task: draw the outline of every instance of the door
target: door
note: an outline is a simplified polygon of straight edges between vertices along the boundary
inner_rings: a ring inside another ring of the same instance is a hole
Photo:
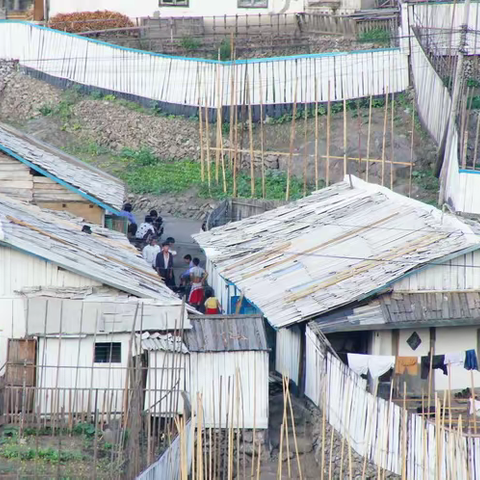
[[[23,391],[23,386],[28,387],[34,387],[36,374],[36,340],[16,339],[9,339],[8,347],[6,372],[5,381],[7,397],[4,404],[9,405],[8,410],[12,412],[22,411],[24,402],[26,406],[26,411],[31,411],[33,404],[33,388],[27,388]]]

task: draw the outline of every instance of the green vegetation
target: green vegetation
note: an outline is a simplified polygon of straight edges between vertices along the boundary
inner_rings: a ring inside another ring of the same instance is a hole
[[[224,38],[220,44],[219,48],[220,60],[222,61],[226,61],[231,59],[231,53],[232,55],[231,48],[231,43],[228,39]]]
[[[194,37],[188,36],[184,36],[180,41],[180,46],[185,50],[189,51],[193,51],[197,50],[201,47],[202,43],[199,39]]]
[[[227,191],[227,196],[223,191],[222,171],[219,172],[219,183],[215,179],[215,165],[212,163],[210,190],[207,182],[201,182],[201,167],[198,162],[190,161],[182,161],[170,162],[159,159],[151,152],[146,149],[135,151],[125,149],[118,158],[119,164],[125,166],[118,174],[128,185],[131,192],[139,194],[151,194],[180,193],[196,187],[200,197],[221,199],[229,196],[233,190],[233,175],[230,169],[226,169]],[[286,182],[286,173],[276,170],[267,170],[265,181],[267,198],[280,200],[285,198]],[[243,171],[237,174],[237,196],[247,198],[251,197],[251,177]],[[290,197],[295,200],[303,195],[303,182],[293,176],[290,181]],[[261,198],[262,190],[260,174],[255,177],[256,197]],[[309,186],[307,193],[312,192]]]
[[[366,31],[360,33],[358,37],[358,41],[364,43],[372,43],[384,45],[390,45],[391,35],[389,31],[382,28],[375,28],[370,30]]]
[[[421,169],[412,171],[412,180],[416,185],[425,190],[429,192],[438,192],[439,188],[439,182],[438,178],[434,175],[432,171],[428,169],[420,170]]]
[[[37,449],[32,447],[12,443],[8,443],[0,447],[0,456],[7,459],[33,460],[37,459],[56,464],[73,461],[81,461],[87,458],[81,451],[75,450],[57,450],[53,448],[41,448]]]

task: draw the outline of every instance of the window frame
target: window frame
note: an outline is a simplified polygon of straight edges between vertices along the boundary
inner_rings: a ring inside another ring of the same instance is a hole
[[[122,362],[122,342],[96,342],[94,344],[93,359],[93,363],[99,363],[103,364],[108,363],[108,364],[113,363],[117,364]],[[97,353],[99,354],[101,352],[97,352],[97,347],[103,346],[106,345],[110,345],[110,348],[106,352],[108,356],[103,360],[97,358]],[[118,348],[119,350],[114,353],[114,349]]]
[[[268,0],[263,0],[263,4],[261,5],[255,5],[253,2],[256,0],[237,0],[237,8],[250,9],[261,9],[268,8]],[[247,5],[242,5],[242,2],[248,2],[251,4]]]
[[[171,2],[168,2],[168,0],[159,0],[159,7],[189,7],[189,0],[171,0]]]

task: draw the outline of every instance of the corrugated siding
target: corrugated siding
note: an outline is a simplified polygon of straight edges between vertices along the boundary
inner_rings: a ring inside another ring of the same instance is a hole
[[[324,392],[323,391],[323,384],[322,380],[324,371],[324,357],[321,348],[321,344],[318,338],[307,324],[306,331],[306,341],[305,350],[306,354],[305,371],[305,394],[315,405],[320,406],[322,405]]]
[[[64,406],[65,411],[87,411],[88,405],[88,391],[91,387],[97,390],[91,394],[97,398],[97,409],[101,410],[104,403],[112,411],[122,411],[124,403],[123,399],[130,338],[129,334],[97,335],[96,342],[122,342],[121,363],[93,363],[95,338],[91,336],[84,338],[39,338],[37,354],[37,386],[42,388],[41,393],[36,399],[37,406],[39,405],[42,413],[50,413],[57,403]],[[53,389],[58,386],[62,390],[59,397],[54,396]],[[90,411],[95,411],[93,396],[90,401]]]
[[[213,288],[216,296],[219,301],[221,306],[222,312],[227,314],[232,313],[230,310],[231,296],[234,296],[235,292],[235,288],[233,286],[229,286],[227,282],[220,276],[213,262],[207,257],[206,264],[206,270],[208,274],[208,281],[209,285]]]
[[[2,369],[7,360],[8,342],[9,338],[24,338],[25,334],[25,300],[22,298],[0,298],[0,377],[5,373]]]
[[[192,353],[190,358],[191,364],[190,376],[191,380],[191,398],[193,410],[197,411],[197,393],[201,393],[204,412],[204,427],[210,427],[227,426],[227,402],[230,397],[229,425],[233,420],[233,427],[264,429],[268,427],[268,411],[269,377],[268,352],[226,352],[224,353]],[[240,405],[235,401],[232,417],[232,399],[236,399],[238,383],[240,390]],[[239,414],[237,417],[237,404],[239,408]]]
[[[184,401],[180,391],[186,391],[187,385],[187,380],[185,376],[185,368],[188,368],[189,362],[188,355],[161,351],[149,351],[149,362],[146,386],[145,405],[146,410],[150,409],[151,415],[157,415],[165,413],[173,413],[182,415],[184,412]]]
[[[0,297],[6,297],[15,296],[15,292],[26,287],[42,286],[71,287],[98,286],[103,284],[92,279],[69,272],[53,264],[31,255],[26,254],[8,247],[0,246]]]
[[[443,265],[437,265],[433,266],[411,275],[393,284],[393,289],[397,291],[443,291],[474,290],[480,289],[480,251],[476,251],[465,255],[457,257],[447,262]]]
[[[295,326],[290,328],[284,328],[277,331],[276,338],[276,360],[275,367],[276,371],[290,378],[298,386],[299,380],[300,345],[301,343],[301,331],[299,327]]]

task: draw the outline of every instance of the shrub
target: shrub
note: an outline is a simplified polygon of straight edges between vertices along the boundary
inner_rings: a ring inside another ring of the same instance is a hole
[[[104,10],[106,11],[84,12],[78,12],[66,14],[58,14],[52,18],[49,25],[51,28],[73,33],[120,28],[134,27],[134,25],[127,16],[120,13]]]
[[[180,41],[180,46],[185,50],[189,51],[193,51],[198,50],[201,46],[202,45],[200,40],[194,37],[186,36],[184,36]]]

